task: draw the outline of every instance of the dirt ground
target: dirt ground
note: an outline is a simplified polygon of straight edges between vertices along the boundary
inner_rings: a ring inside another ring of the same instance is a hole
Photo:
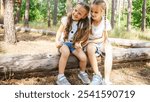
[[[24,54],[28,54],[28,53],[32,54],[45,53],[50,52],[49,48],[51,47],[51,42],[53,42],[55,38],[54,36],[43,35],[39,34],[29,33],[25,33],[21,32],[17,33],[17,36],[19,41],[17,44],[13,45],[6,45],[3,40],[3,32],[4,31],[0,30],[0,55],[8,54],[12,55]],[[114,62],[113,67],[113,69],[111,75],[111,80],[114,85],[150,85],[150,61],[140,61],[138,62],[123,63],[115,64]],[[3,85],[55,85],[56,77],[58,73],[57,69],[55,70],[39,72],[21,73],[13,73],[13,75],[8,77],[5,80],[4,78],[5,76],[2,72],[0,75],[0,84]],[[77,76],[77,75],[79,71],[79,68],[76,68],[72,69],[67,69],[65,73],[65,74],[72,85],[83,85]],[[92,74],[93,72],[91,67],[88,67],[87,70],[86,70],[89,75],[90,79],[92,78]],[[103,66],[99,66],[100,69],[103,75]]]

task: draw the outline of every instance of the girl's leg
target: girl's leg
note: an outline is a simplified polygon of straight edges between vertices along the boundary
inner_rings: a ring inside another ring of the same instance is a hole
[[[80,69],[80,74],[79,72],[78,76],[81,80],[83,83],[84,84],[89,84],[90,83],[90,79],[88,78],[88,74],[85,72],[87,63],[87,59],[86,55],[83,51],[82,49],[77,49],[73,51],[73,54],[78,58],[80,62],[79,61]]]
[[[104,68],[105,68],[104,71],[105,83],[108,84],[110,83],[110,78],[112,67],[113,58],[112,55],[112,47],[110,43],[107,43],[105,46],[105,55]]]
[[[88,44],[87,48],[87,52],[90,63],[92,68],[93,68],[94,74],[92,79],[92,83],[91,81],[90,85],[100,85],[104,84],[101,73],[100,72],[98,68],[98,65],[96,55],[95,56],[96,47],[94,43],[89,43],[91,44]]]
[[[70,84],[64,75],[64,73],[67,61],[70,54],[70,52],[68,46],[64,45],[60,48],[60,50],[61,54],[59,62],[59,67],[58,65],[59,69],[59,72],[56,83],[59,85],[70,85]]]
[[[79,64],[81,71],[85,71],[87,63],[87,59],[86,55],[83,51],[82,49],[77,49],[79,50],[75,50],[72,52],[79,60],[80,61]]]
[[[59,74],[64,74],[65,69],[69,55],[70,55],[70,52],[68,46],[64,45],[60,48],[60,50],[61,54],[59,62]]]
[[[92,67],[95,74],[100,75],[101,75],[101,74],[98,68],[98,64],[97,59],[95,54],[96,48],[95,44],[93,43],[89,43],[87,47],[87,52],[88,56],[91,66]]]

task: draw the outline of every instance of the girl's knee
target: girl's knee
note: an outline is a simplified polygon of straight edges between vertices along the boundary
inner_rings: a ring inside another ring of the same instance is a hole
[[[88,44],[87,48],[87,52],[88,54],[92,54],[95,53],[96,49],[95,45],[93,43],[89,43],[91,44]]]
[[[83,62],[86,62],[87,60],[87,58],[85,54],[83,53],[79,55],[79,60]]]
[[[62,46],[60,50],[61,54],[61,56],[68,57],[70,54],[70,52],[68,47],[64,45],[65,46]]]
[[[81,56],[81,58],[79,60],[83,62],[86,62],[87,61],[87,57],[85,56]]]

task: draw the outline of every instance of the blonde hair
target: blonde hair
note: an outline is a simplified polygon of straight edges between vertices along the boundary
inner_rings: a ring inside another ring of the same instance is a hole
[[[104,19],[105,19],[104,27],[105,27],[104,29],[106,31],[107,5],[105,0],[94,0],[92,3],[92,4],[95,4],[95,5],[100,5],[101,7],[104,10]],[[104,42],[107,39],[107,35],[106,34],[107,32],[105,32],[105,34],[104,34],[104,39],[105,39]],[[92,22],[93,21],[91,17],[91,24],[92,24]],[[91,34],[93,34],[91,33]],[[92,28],[91,28],[92,29]],[[91,31],[92,31],[92,30]]]

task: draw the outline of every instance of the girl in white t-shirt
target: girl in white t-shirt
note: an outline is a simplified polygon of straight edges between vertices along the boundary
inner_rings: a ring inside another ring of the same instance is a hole
[[[59,62],[59,72],[56,83],[59,85],[70,85],[69,81],[67,79],[64,74],[65,69],[68,58],[70,54],[71,53],[76,56],[79,60],[80,70],[80,74],[79,72],[78,76],[84,84],[89,84],[90,82],[88,75],[85,71],[87,62],[87,58],[86,55],[82,49],[83,46],[87,43],[89,35],[89,22],[88,15],[90,8],[88,5],[82,2],[80,2],[75,6],[73,10],[67,17],[63,17],[61,21],[61,24],[57,32],[56,37],[56,41],[55,39],[56,45],[56,47],[60,49],[59,50],[61,54]]]
[[[101,0],[94,0],[92,4],[91,5],[91,35],[90,33],[89,41],[87,47],[87,53],[91,66],[93,69],[94,73],[92,81],[90,84],[93,85],[97,85],[108,84],[112,83],[110,81],[110,75],[112,67],[112,48],[109,42],[108,43],[107,31],[111,30],[111,26],[109,22],[106,18],[106,5],[105,1]],[[104,65],[105,69],[104,70],[105,80],[103,80],[102,76],[99,70],[97,61],[96,57],[98,56],[103,56],[105,58]]]

